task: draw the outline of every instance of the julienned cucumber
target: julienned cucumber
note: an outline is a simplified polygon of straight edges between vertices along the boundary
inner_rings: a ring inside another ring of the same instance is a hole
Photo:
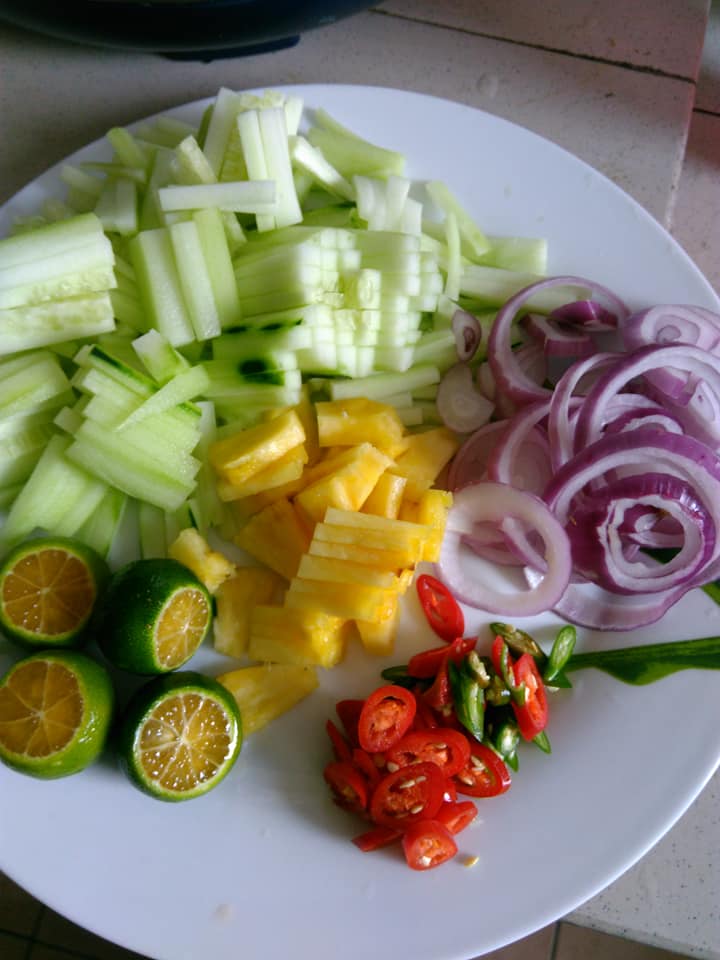
[[[114,128],[107,133],[108,157],[62,169],[66,198],[47,204],[43,214],[23,220],[0,247],[0,505],[10,513],[2,535],[10,539],[31,533],[35,523],[53,532],[79,532],[103,552],[109,550],[123,516],[139,514],[144,549],[165,549],[174,530],[186,522],[223,526],[224,509],[202,464],[202,446],[213,432],[255,424],[271,407],[298,403],[305,383],[317,397],[368,396],[390,402],[410,429],[436,424],[435,391],[443,372],[457,360],[450,320],[455,305],[485,298],[490,323],[499,294],[512,292],[532,274],[541,272],[546,250],[543,240],[486,236],[445,186],[436,182],[425,193],[405,175],[405,157],[365,139],[322,110],[315,110],[302,132],[303,102],[279,91],[245,95],[222,88],[197,127],[166,117],[134,129]],[[125,509],[135,499],[140,510]]]
[[[565,672],[589,668],[599,669],[626,683],[643,686],[682,669],[720,669],[720,636],[709,637],[599,651],[592,651],[573,654],[565,664]]]

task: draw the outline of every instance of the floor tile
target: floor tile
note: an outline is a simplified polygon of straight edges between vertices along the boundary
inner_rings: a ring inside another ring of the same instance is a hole
[[[53,41],[28,34],[0,66],[0,140],[7,146],[0,156],[0,194],[10,195],[47,164],[61,159],[73,144],[78,147],[104,134],[110,124],[122,124],[178,103],[215,94],[221,85],[243,88],[293,83],[332,82],[396,87],[452,98],[509,119],[539,133],[588,161],[633,195],[657,219],[664,223],[668,198],[678,176],[694,95],[691,83],[486,38],[463,31],[446,30],[368,11],[306,34],[294,49],[267,55],[218,61],[208,64],[178,63],[147,55],[108,52],[100,59],[83,48],[62,51],[63,83],[57,85]],[[9,145],[37,141],[39,149],[19,158]],[[21,97],[27,107],[20,116],[9,107]],[[105,93],[101,99],[92,94],[99,84]],[[53,88],[52,103],[46,93]]]
[[[567,923],[561,923],[558,935],[553,960],[588,960],[662,960],[684,960],[684,955],[670,952],[582,927]]]
[[[551,960],[553,941],[555,926],[551,925],[536,933],[499,950],[483,955],[482,960]]]
[[[695,111],[691,124],[683,169],[676,195],[672,220],[672,233],[720,294],[720,114],[716,116]]]
[[[48,909],[43,916],[36,935],[37,940],[48,947],[59,947],[68,951],[99,960],[144,960],[141,956],[103,939],[75,924],[58,914]],[[40,960],[34,956],[30,960]]]
[[[711,779],[699,796],[671,830],[636,864],[610,886],[583,905],[565,919],[644,942],[650,942],[681,955],[691,941],[701,957],[720,959],[720,808],[720,771]]]
[[[0,957],[4,960],[26,960],[28,941],[23,938],[10,935],[11,934],[0,933]]]
[[[713,0],[706,34],[697,89],[696,108],[720,114],[720,0]]]
[[[630,17],[626,5],[619,3],[599,3],[595,0],[548,0],[541,4],[531,4],[523,0],[504,0],[503,4],[482,0],[386,0],[378,7],[381,11],[454,27],[482,34],[621,63],[656,69],[671,75],[694,78],[697,74],[709,4],[707,0],[660,0],[633,4]]]
[[[0,929],[8,932],[28,935],[32,933],[43,908],[42,904],[29,895],[5,875],[0,874]]]

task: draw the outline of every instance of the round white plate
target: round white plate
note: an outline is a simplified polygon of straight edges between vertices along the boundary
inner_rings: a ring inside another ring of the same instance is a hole
[[[552,756],[527,746],[508,794],[481,802],[479,820],[458,837],[461,856],[437,870],[419,874],[408,869],[396,847],[362,855],[349,841],[362,827],[332,804],[321,775],[330,753],[323,726],[339,697],[363,696],[379,683],[379,670],[437,641],[420,620],[415,596],[409,592],[395,656],[374,662],[353,650],[345,664],[325,676],[315,695],[247,742],[237,766],[218,789],[202,799],[178,805],[162,804],[135,791],[109,758],[76,777],[45,783],[0,769],[0,867],[48,906],[102,936],[158,960],[312,957],[316,960],[363,960],[377,951],[418,960],[468,960],[529,934],[579,906],[630,867],[672,826],[710,778],[720,759],[718,724],[719,673],[686,671],[643,688],[628,687],[593,670],[574,674],[574,689],[552,697],[550,730]],[[550,273],[577,273],[609,285],[634,306],[681,301],[720,309],[713,291],[675,242],[631,199],[597,172],[556,146],[517,126],[461,105],[426,96],[375,88],[319,85],[287,89],[302,95],[308,107],[322,106],[361,135],[405,153],[414,179],[444,179],[489,233],[546,236],[550,247]],[[580,630],[579,648],[706,635],[720,631],[720,608],[697,592],[681,601],[658,625],[627,635],[603,636]],[[59,193],[57,167],[26,188],[0,212],[0,233],[5,233],[12,216],[35,211],[46,196]],[[204,649],[190,665],[219,674],[230,664]],[[547,643],[558,621],[547,617],[521,624]],[[175,110],[177,117],[196,121],[206,104],[196,103]],[[98,158],[104,148],[95,143],[70,159]],[[475,612],[468,616],[469,629],[481,629],[489,620]],[[15,655],[0,646],[0,669]],[[470,869],[462,859],[474,855],[480,860]]]

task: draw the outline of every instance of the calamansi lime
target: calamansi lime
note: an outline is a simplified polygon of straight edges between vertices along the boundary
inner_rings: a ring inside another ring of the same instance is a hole
[[[131,699],[121,719],[117,740],[119,754],[124,767],[133,783],[152,796],[167,801],[181,801],[205,794],[219,783],[234,765],[242,746],[242,726],[240,712],[232,696],[217,681],[193,671],[180,671],[168,675],[156,677],[139,689]]]
[[[11,550],[0,565],[0,626],[7,637],[27,647],[41,648],[76,646],[85,639],[92,612],[99,594],[109,575],[106,563],[94,550],[78,541],[64,538],[47,537],[27,541]]]
[[[15,770],[41,778],[57,778],[77,773],[95,760],[105,746],[112,719],[114,696],[112,682],[106,669],[83,653],[65,650],[50,650],[27,657],[13,665],[0,681],[0,759]]]
[[[169,672],[180,667],[190,659],[209,632],[212,620],[212,600],[206,588],[191,570],[171,558],[152,558],[132,562],[115,572],[106,589],[95,620],[94,634],[99,647],[110,662],[119,668],[138,674],[151,675]]]

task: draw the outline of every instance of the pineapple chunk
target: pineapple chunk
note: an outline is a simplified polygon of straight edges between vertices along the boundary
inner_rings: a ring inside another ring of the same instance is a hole
[[[331,559],[307,553],[302,557],[298,570],[298,576],[305,579],[321,580],[342,583],[356,583],[394,590],[398,590],[398,579],[391,571],[376,569],[367,565],[347,560]]]
[[[407,481],[406,478],[386,471],[380,477],[362,507],[362,512],[369,513],[393,519],[398,517]]]
[[[292,580],[285,598],[285,606],[306,610],[321,610],[343,619],[364,620],[372,621],[384,619],[391,614],[397,591],[356,583],[341,583],[318,580],[310,580],[297,577]]]
[[[398,531],[386,531],[362,528],[355,525],[344,526],[337,524],[328,524],[322,523],[315,526],[313,540],[341,545],[347,545],[391,553],[402,559],[401,567],[413,565],[420,561],[426,537],[409,537]]]
[[[288,664],[266,664],[258,666],[244,667],[221,675],[216,678],[234,697],[240,709],[244,734],[249,735],[259,730],[293,707],[317,688],[318,679],[314,669]]]
[[[225,479],[219,481],[217,485],[218,494],[224,502],[235,500],[262,493],[277,487],[285,487],[289,484],[299,480],[302,476],[308,457],[304,444],[299,444],[250,477],[238,481],[234,480],[234,470],[226,470]]]
[[[398,519],[409,522],[416,523],[418,518],[418,505],[417,503],[407,499],[403,499],[398,514]]]
[[[260,567],[238,567],[234,575],[221,585],[216,594],[216,616],[214,622],[214,647],[217,652],[233,657],[240,658],[246,653],[250,631],[250,618],[253,608],[257,605],[271,603],[286,587],[285,581],[274,571]]]
[[[302,555],[308,550],[311,540],[311,532],[289,500],[281,498],[253,516],[235,536],[235,543],[259,561],[289,580],[295,576]]]
[[[356,628],[364,650],[371,655],[380,656],[389,656],[393,651],[399,619],[400,609],[397,597],[396,599],[393,612],[385,619],[373,622],[363,621],[356,621]]]
[[[428,489],[420,498],[417,504],[417,522],[427,525],[430,530],[422,559],[431,562],[438,562],[448,514],[453,501],[452,493],[444,490],[436,489]]]
[[[273,419],[285,412],[289,409],[295,411],[303,426],[305,434],[305,440],[308,456],[308,464],[314,464],[320,457],[320,450],[318,434],[318,427],[315,406],[310,399],[307,384],[301,389],[301,397],[298,403],[288,408],[276,408],[267,412],[264,419]]]
[[[346,635],[345,621],[322,610],[305,610],[279,606],[259,605],[253,608],[250,618],[250,631],[248,653],[251,659],[265,662],[286,663],[304,666],[335,667],[345,655]]]
[[[310,519],[315,522],[321,521],[328,507],[332,506],[351,511],[359,510],[377,482],[380,475],[394,463],[371,443],[364,443],[352,448],[352,454],[346,463],[305,488],[295,497],[295,501]]]
[[[168,551],[169,556],[190,569],[206,587],[210,593],[214,594],[226,580],[235,573],[235,565],[222,554],[213,550],[202,536],[195,528],[190,527],[181,531],[173,543],[169,546]]]
[[[238,484],[256,474],[281,457],[294,447],[304,442],[305,434],[302,424],[296,412],[291,409],[275,418],[238,431],[213,443],[208,449],[208,458],[219,477],[232,483]]]
[[[446,427],[439,427],[409,436],[409,448],[397,458],[391,472],[407,478],[406,497],[416,502],[424,492],[431,487],[442,470],[450,460],[460,446],[460,442],[456,435]]]
[[[334,558],[340,561],[348,561],[369,566],[379,570],[396,571],[416,562],[414,558],[419,556],[420,551],[395,550],[369,547],[353,542],[335,542],[331,540],[323,540],[317,535],[319,528],[323,525],[318,525],[309,552],[313,556],[328,558]]]
[[[356,445],[367,441],[383,451],[390,449],[396,450],[404,435],[404,426],[393,407],[370,399],[355,397],[316,403],[319,443],[324,447],[335,445]]]

